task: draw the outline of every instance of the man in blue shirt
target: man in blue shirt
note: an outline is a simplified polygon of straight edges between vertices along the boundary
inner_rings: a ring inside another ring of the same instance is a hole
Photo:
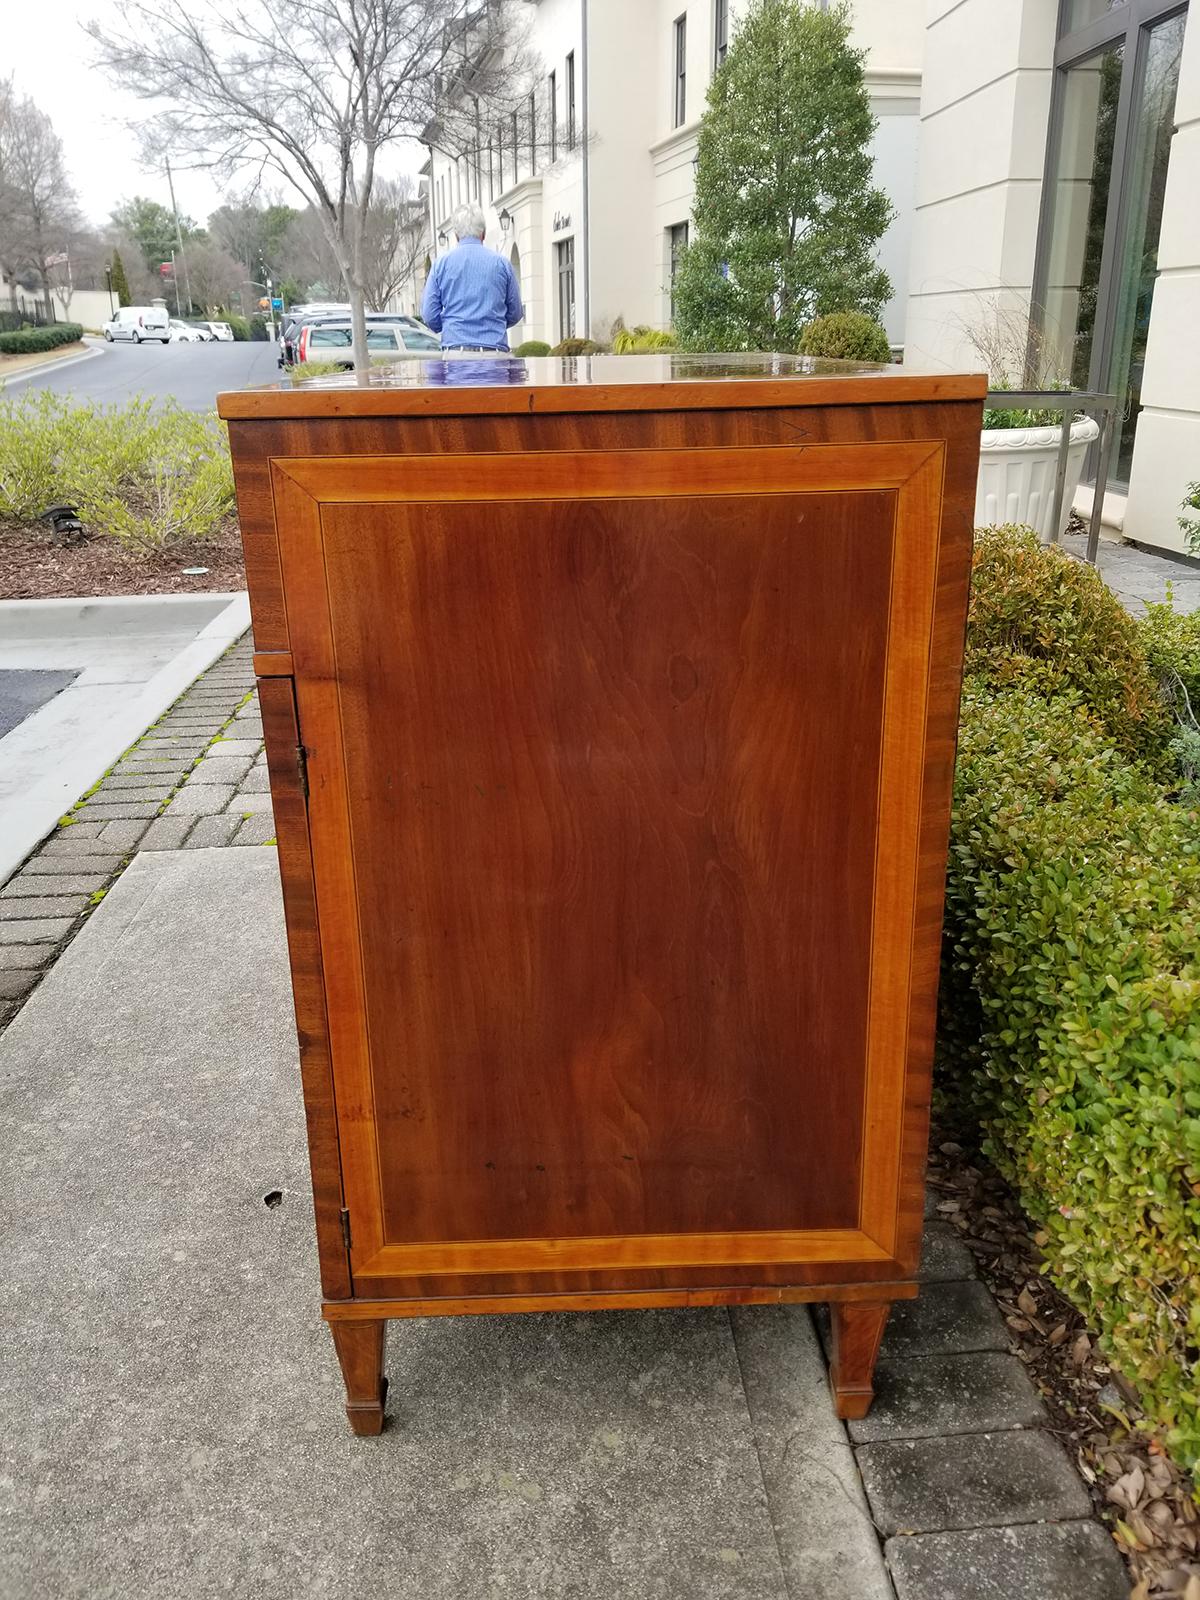
[[[508,351],[507,329],[522,320],[524,311],[515,274],[507,259],[483,246],[485,218],[479,205],[462,205],[456,211],[451,222],[459,241],[455,248],[435,262],[423,293],[422,318],[433,331],[441,333],[443,350]]]

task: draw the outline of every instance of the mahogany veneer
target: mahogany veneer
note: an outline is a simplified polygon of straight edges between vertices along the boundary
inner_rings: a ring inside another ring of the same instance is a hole
[[[323,1290],[357,1433],[383,1426],[385,1319],[451,1313],[830,1300],[834,1311],[833,1383],[839,1415],[863,1415],[889,1304],[916,1292],[938,951],[983,380],[768,357],[643,357],[570,361],[461,358],[402,364],[372,381],[222,395],[233,447],[292,965]]]

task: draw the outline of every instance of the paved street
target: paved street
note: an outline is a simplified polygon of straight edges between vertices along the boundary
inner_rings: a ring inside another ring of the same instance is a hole
[[[57,368],[51,367],[25,380],[17,376],[8,383],[7,392],[16,397],[42,387],[81,400],[121,402],[140,394],[154,399],[173,397],[189,411],[211,410],[218,392],[271,381],[277,377],[277,346],[269,341],[195,344],[102,344],[101,355]]]

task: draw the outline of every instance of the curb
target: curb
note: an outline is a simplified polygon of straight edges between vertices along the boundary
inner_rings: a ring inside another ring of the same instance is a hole
[[[0,603],[0,617],[8,605],[15,609],[7,636],[19,639],[28,636],[18,628],[15,608],[24,607],[26,617],[73,607],[83,607],[92,626],[79,631],[119,631],[131,612],[175,609],[220,597],[226,602],[214,617],[129,696],[124,706],[107,720],[105,740],[86,763],[72,772],[67,791],[48,793],[39,801],[37,790],[27,791],[24,798],[29,812],[23,824],[19,813],[0,848],[0,883],[19,867],[22,860],[54,831],[58,817],[71,808],[81,794],[151,727],[182,694],[245,634],[250,625],[249,602],[246,593],[216,596],[206,595],[107,597],[85,600],[16,601]],[[53,774],[37,788],[53,788]]]
[[[261,721],[243,708],[253,699],[255,686],[250,635],[246,633],[232,643],[214,638],[207,642],[217,658],[166,707],[39,846],[0,885],[0,1031],[1,1035],[139,849],[165,847],[145,836],[160,824],[174,822],[185,834],[205,819],[198,815],[163,817],[196,765],[231,727],[242,728],[261,746]],[[240,819],[236,831],[246,836],[224,842],[251,845],[273,843],[271,818]],[[256,829],[254,821],[270,824]]]
[[[104,342],[96,344],[88,343],[88,347],[85,351],[60,360],[44,362],[31,367],[27,367],[10,377],[6,378],[0,377],[0,392],[15,384],[50,371],[64,370],[82,362],[104,355],[107,351]]]

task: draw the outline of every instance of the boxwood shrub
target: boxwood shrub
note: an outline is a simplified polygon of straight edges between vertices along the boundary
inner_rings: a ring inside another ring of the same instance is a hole
[[[81,340],[83,335],[82,325],[71,323],[59,323],[41,327],[32,327],[10,332],[0,333],[0,354],[28,354],[48,351]]]
[[[797,345],[798,353],[816,357],[886,363],[892,360],[890,344],[886,330],[872,317],[860,311],[830,312],[815,318],[804,327]]]
[[[1022,531],[980,536],[970,628],[948,876],[938,1059],[939,1096],[947,1114],[981,1128],[984,1146],[1044,1232],[1048,1272],[1101,1333],[1115,1366],[1138,1387],[1145,1407],[1182,1463],[1200,1463],[1200,1015],[1200,816],[1160,764],[1172,729],[1163,705],[1148,702],[1168,644],[1185,671],[1200,673],[1200,627],[1156,618],[1130,624],[1095,574],[1069,575],[1061,553],[1041,548]]]

